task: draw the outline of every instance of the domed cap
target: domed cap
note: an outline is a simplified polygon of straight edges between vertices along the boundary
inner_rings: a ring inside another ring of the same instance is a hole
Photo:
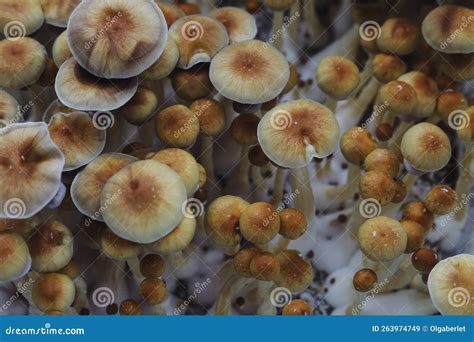
[[[447,258],[441,261],[431,270],[428,280],[428,287],[431,299],[436,308],[444,315],[474,315],[474,279],[472,275],[474,274],[474,256],[469,254],[460,254],[455,256]]]
[[[311,264],[303,259],[296,250],[286,250],[277,254],[277,258],[280,263],[280,273],[276,281],[276,285],[287,288],[291,293],[298,293],[303,291],[312,283],[314,272]]]
[[[54,198],[61,184],[61,175],[64,164],[64,157],[60,150],[53,142],[50,137],[46,124],[42,123],[22,123],[20,124],[12,124],[0,130],[0,179],[2,179],[2,186],[0,190],[0,212],[0,218],[13,218],[18,219],[31,217],[42,209]]]
[[[257,33],[257,28],[255,19],[249,12],[237,7],[228,6],[218,8],[211,11],[210,15],[222,23],[225,27],[229,36],[231,44],[238,42],[254,39]]]
[[[209,73],[211,81],[215,88],[225,97],[234,101],[245,104],[258,104],[270,101],[276,97],[281,93],[288,81],[290,73],[288,63],[284,56],[275,48],[261,41],[255,40],[251,40],[233,44],[225,48],[216,55],[212,60]]]
[[[39,0],[2,0],[0,3],[0,32],[5,33],[5,36],[15,39],[19,37],[24,37],[25,35],[29,35],[40,29],[44,21],[44,15]]]
[[[298,168],[308,165],[313,157],[323,158],[331,154],[336,147],[339,137],[339,125],[333,113],[326,107],[311,100],[304,99],[300,100],[292,101],[277,106],[265,114],[258,126],[258,140],[265,154],[275,163],[283,167]]]
[[[166,43],[165,48],[163,52],[159,58],[147,69],[143,72],[142,76],[147,79],[154,80],[159,80],[169,76],[176,66],[178,62],[179,56],[179,51],[175,41],[169,36]]]
[[[0,59],[3,63],[0,63],[0,87],[12,88],[17,89],[29,86],[37,82],[45,70],[47,62],[47,52],[43,45],[31,38],[25,37],[13,40],[5,39],[0,41]]]
[[[62,33],[58,35],[54,42],[52,49],[52,56],[55,63],[58,68],[67,60],[72,57],[72,54],[67,44],[67,31],[63,31]]]
[[[4,120],[8,123],[13,123],[22,118],[19,115],[19,105],[15,98],[5,91],[0,89],[0,120]]]
[[[99,155],[105,147],[106,135],[105,130],[97,129],[96,125],[91,117],[86,112],[75,112],[71,113],[58,113],[53,116],[48,126],[51,138],[64,154],[65,160],[64,171],[74,170],[88,163]]]
[[[409,84],[400,80],[393,80],[382,86],[379,91],[378,95],[378,99],[383,103],[387,103],[387,106],[396,113],[403,115],[411,115],[415,109],[418,103],[417,98],[417,94],[414,88]]]
[[[176,227],[183,217],[182,205],[186,200],[186,190],[183,182],[177,173],[167,166],[155,160],[145,160],[136,162],[126,166],[109,178],[102,191],[101,198],[101,206],[105,208],[102,214],[105,222],[116,234],[124,239],[139,243],[149,243],[164,237]]]
[[[185,16],[187,16],[186,15],[183,10],[180,9],[177,5],[170,3],[163,2],[155,0],[155,2],[161,10],[162,11],[166,21],[168,27],[169,27],[177,20]]]
[[[125,79],[120,79],[110,80],[103,78],[98,78],[85,70],[72,57],[61,65],[56,78],[55,87],[56,93],[60,101],[67,106],[78,110],[89,111],[107,111],[116,109],[122,106],[130,100],[136,92],[138,88],[138,81],[136,77]]]
[[[403,75],[398,78],[399,81],[405,82],[413,87],[416,93],[417,100],[417,104],[412,115],[418,118],[428,117],[428,116],[432,115],[436,108],[437,99],[439,92],[439,90],[436,82],[432,79],[422,72],[418,71],[413,71]]]
[[[436,171],[444,167],[448,162],[451,156],[451,147],[449,139],[445,132],[438,127],[432,124],[422,122],[408,129],[403,136],[401,144],[401,152],[406,161],[415,169],[424,172],[431,172]]]
[[[380,34],[377,38],[376,42],[381,51],[391,53],[398,55],[406,55],[412,53],[418,45],[419,38],[420,34],[419,29],[415,23],[408,19],[404,18],[390,18],[385,21],[381,27]]]
[[[341,100],[347,98],[350,94],[359,84],[360,78],[358,67],[352,61],[345,57],[332,55],[334,56],[328,56],[322,59],[319,63],[316,70],[316,78],[319,88],[331,97],[337,100]]]
[[[224,26],[216,19],[202,15],[196,14],[197,15],[186,16],[179,19],[171,25],[169,34],[175,41],[178,47],[179,53],[178,67],[187,69],[199,63],[206,62],[210,62],[217,52],[227,45],[229,38]]]
[[[102,216],[100,212],[100,198],[103,187],[109,178],[125,166],[137,160],[136,158],[125,154],[115,153],[106,153],[101,155],[87,165],[81,172],[77,174],[72,183],[71,188],[71,198],[78,210],[85,215],[96,220],[102,220]]]
[[[31,264],[31,260],[28,247],[21,235],[13,232],[0,232],[0,281],[5,282],[13,281],[22,277],[29,271]]]
[[[53,310],[66,311],[73,303],[75,296],[75,286],[72,280],[67,275],[56,273],[49,273],[41,275],[33,284],[32,293],[32,298],[35,305],[42,311]]]
[[[68,43],[72,53],[81,66],[96,76],[107,78],[128,78],[138,75],[152,65],[161,55],[165,47],[167,36],[167,25],[162,12],[156,4],[150,0],[139,1],[113,0],[96,1],[92,0],[83,0],[71,15],[68,25],[67,32]]]
[[[434,8],[424,19],[421,27],[424,39],[433,49],[447,53],[470,53],[474,52],[474,46],[472,38],[474,35],[474,11],[466,7],[455,5],[443,5]]]
[[[40,0],[46,21],[48,24],[59,27],[67,27],[68,21],[70,16],[73,11],[79,4],[82,0]]]
[[[152,251],[166,255],[172,254],[183,250],[190,244],[195,235],[196,231],[196,219],[190,215],[185,215],[177,227],[170,233],[164,237],[146,246]]]

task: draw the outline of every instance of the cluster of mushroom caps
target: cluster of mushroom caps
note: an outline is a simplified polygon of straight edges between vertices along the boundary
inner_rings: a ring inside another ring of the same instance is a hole
[[[198,5],[189,3],[172,4],[155,1],[3,0],[0,6],[0,26],[6,38],[0,41],[0,86],[10,91],[0,91],[0,280],[21,285],[32,280],[34,286],[22,293],[32,308],[48,314],[89,313],[91,290],[83,275],[78,246],[98,251],[115,282],[123,271],[130,273],[138,290],[119,305],[108,305],[107,313],[140,314],[145,306],[158,315],[166,312],[165,260],[175,269],[185,265],[184,252],[201,232],[231,259],[215,309],[216,314],[229,314],[232,297],[251,283],[257,286],[258,313],[276,314],[276,307],[268,304],[273,289],[282,287],[297,295],[313,283],[314,267],[298,250],[287,248],[293,240],[315,238],[314,178],[308,167],[314,158],[325,159],[339,149],[349,166],[346,184],[332,188],[338,202],[348,202],[359,192],[360,198],[353,210],[347,228],[356,238],[366,258],[353,279],[356,291],[369,292],[386,271],[394,275],[407,255],[428,286],[433,303],[441,313],[472,314],[474,286],[468,275],[474,266],[471,255],[462,254],[440,261],[436,250],[423,247],[436,216],[449,214],[472,185],[471,169],[474,110],[458,83],[474,79],[472,25],[463,19],[474,17],[472,9],[454,5],[430,6],[427,16],[413,20],[384,11],[386,2],[354,3],[352,13],[356,29],[368,21],[381,23],[376,40],[361,34],[356,43],[369,56],[362,72],[352,57],[333,55],[323,58],[314,69],[317,85],[326,96],[324,105],[301,95],[297,63],[290,63],[281,51],[281,36],[273,45],[256,39],[255,1],[248,1],[248,11],[233,7],[215,8],[205,16]],[[241,157],[237,164],[235,189],[248,187],[248,173],[275,175],[272,202],[258,201],[252,203],[234,194],[216,193],[219,188],[213,150],[215,141],[227,128],[233,111],[230,135],[240,145]],[[446,126],[454,129],[465,150],[455,190],[443,184],[433,186],[422,200],[405,203],[420,175],[444,169],[454,153]],[[274,11],[274,33],[283,23],[283,13],[298,2],[266,0],[265,5]],[[283,314],[312,314],[312,306],[298,298],[283,308]],[[468,302],[460,306],[449,305],[448,292],[458,286],[471,293]],[[292,191],[298,194],[291,208],[281,204],[288,171]],[[206,183],[214,191],[204,219],[187,204],[198,203],[197,211],[207,203]],[[379,214],[367,219],[362,206],[372,200],[381,208]],[[375,102],[372,120],[361,125],[366,108]],[[355,110],[345,117],[338,110],[349,103]],[[462,113],[467,123],[459,127],[452,114]],[[313,9],[304,14],[308,22],[317,23]],[[30,99],[28,111],[18,109],[25,96]],[[18,37],[9,30],[14,23],[22,32]],[[60,35],[49,26],[64,28]],[[465,208],[458,221],[466,222]],[[78,212],[83,216],[79,225],[75,220]],[[131,130],[137,141],[129,142]],[[396,12],[403,13],[404,0]],[[200,152],[193,147],[199,140]],[[340,141],[341,126],[345,132]]]

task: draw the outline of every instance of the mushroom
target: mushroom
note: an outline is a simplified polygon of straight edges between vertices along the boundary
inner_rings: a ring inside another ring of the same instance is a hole
[[[51,25],[59,27],[67,27],[68,21],[70,16],[73,11],[79,4],[82,0],[40,0],[46,22]]]
[[[416,118],[423,118],[431,116],[435,112],[438,94],[439,92],[438,87],[435,81],[426,75],[422,72],[418,71],[413,71],[403,75],[398,78],[399,81],[405,82],[413,87],[416,93],[417,102],[413,111],[413,112],[410,114]]]
[[[47,53],[45,47],[37,41],[28,37],[23,37],[13,40],[6,39],[0,41],[0,59],[2,62],[0,65],[0,86],[3,87],[18,89],[32,85],[38,81],[46,67],[47,61]]]
[[[53,115],[49,123],[48,128],[51,138],[56,145],[60,148],[65,158],[64,171],[74,170],[82,166],[87,164],[94,159],[101,153],[105,146],[106,134],[104,130],[98,130],[92,118],[86,112],[74,112],[72,113],[58,113]]]
[[[197,14],[183,17],[177,20],[172,24],[169,30],[169,34],[175,41],[178,47],[179,53],[178,68],[188,69],[199,63],[208,62],[225,46],[228,44],[229,39],[225,27],[216,19],[202,15]]]
[[[126,299],[120,304],[119,311],[120,315],[124,315],[126,316],[131,315],[135,316],[136,315],[140,315],[141,313],[141,309],[140,305],[136,300],[130,299]]]
[[[430,296],[435,306],[442,315],[468,315],[472,316],[474,313],[474,288],[472,276],[474,272],[474,256],[469,254],[459,254],[445,259],[441,261],[432,269],[428,278],[428,287]]]
[[[0,218],[12,218],[19,219],[31,217],[51,202],[59,190],[61,182],[61,175],[64,164],[64,156],[51,139],[46,124],[42,123],[23,123],[19,124],[12,124],[0,130],[0,175],[3,185],[0,191],[0,203],[4,203],[0,209]]]
[[[280,215],[270,203],[260,202],[256,202],[248,206],[242,213],[239,220],[239,228],[240,232],[245,239],[257,245],[263,246],[274,238],[278,233],[280,229]]]
[[[140,260],[140,272],[144,277],[149,278],[158,278],[162,276],[165,270],[165,262],[163,258],[159,255],[150,253],[148,254]]]
[[[71,197],[74,204],[80,212],[94,220],[102,220],[102,213],[103,209],[100,204],[100,197],[104,186],[108,179],[124,167],[129,164],[137,160],[136,158],[128,155],[117,153],[106,153],[101,155],[91,162],[80,172],[75,177],[71,185]]]
[[[474,53],[466,54],[447,54],[439,53],[440,57],[439,60],[440,64],[439,66],[442,72],[443,72],[454,80],[461,81],[466,81],[474,79]]]
[[[142,73],[142,75],[145,79],[150,80],[157,81],[169,76],[176,66],[178,62],[179,58],[179,51],[176,42],[170,37],[168,37],[163,53],[160,56],[151,66]]]
[[[139,293],[143,298],[145,303],[151,305],[153,310],[155,313],[159,312],[159,308],[158,304],[162,303],[165,299],[167,294],[166,285],[163,281],[164,280],[158,279],[149,278],[142,281],[139,287]]]
[[[152,90],[148,88],[143,86],[139,86],[136,93],[134,95],[128,102],[117,110],[117,113],[122,116],[130,123],[134,125],[139,126],[143,125],[154,113],[158,106],[158,100],[156,94]]]
[[[26,242],[24,240],[18,233],[6,231],[7,232],[0,232],[0,282],[6,282],[13,281],[21,278],[30,270],[31,264],[31,259]]]
[[[390,18],[385,21],[381,27],[379,35],[376,40],[378,48],[383,52],[396,54],[400,56],[407,55],[415,51],[419,41],[420,35],[419,29],[416,24],[407,18],[396,17],[394,18]]]
[[[434,8],[424,19],[422,23],[421,29],[425,40],[433,49],[447,53],[473,53],[474,49],[471,38],[474,33],[474,29],[472,23],[474,16],[474,11],[469,8],[457,5],[449,4],[445,4]]]
[[[433,268],[439,261],[439,257],[437,253],[431,249],[427,248],[418,248],[412,255],[411,259],[413,267],[423,274],[429,274]]]
[[[122,0],[99,2],[91,0],[82,0],[71,15],[68,23],[67,34],[68,45],[76,61],[86,70],[97,77],[121,79],[137,76],[153,64],[161,55],[165,47],[168,32],[165,17],[157,5],[152,1],[131,2]]]
[[[429,211],[436,215],[445,215],[449,213],[453,209],[456,204],[457,198],[456,192],[452,188],[447,185],[440,184],[432,187],[426,195],[424,201],[423,201]]]
[[[58,35],[54,42],[52,49],[52,56],[55,63],[58,68],[67,60],[72,57],[72,54],[67,44],[67,31],[63,31],[62,33]]]
[[[5,91],[0,89],[0,120],[4,121],[8,124],[17,122],[22,119],[21,114],[19,110],[19,105],[15,98]]]
[[[157,115],[155,119],[155,125],[156,133],[159,139],[166,144],[182,148],[191,147],[195,142],[199,133],[199,121],[195,113],[187,107],[183,105],[173,105],[166,108]]]
[[[169,234],[177,225],[183,217],[181,207],[186,199],[186,189],[184,183],[177,173],[167,166],[155,160],[145,160],[131,163],[120,170],[107,180],[101,194],[101,205],[105,208],[102,213],[105,223],[120,237],[138,243],[149,243],[157,240]]]
[[[244,104],[259,104],[267,102],[275,98],[281,93],[288,81],[290,73],[288,63],[285,58],[279,51],[263,42],[256,40],[251,40],[232,44],[224,48],[212,59],[209,72],[210,79],[215,88],[225,97],[231,100]]]
[[[168,27],[169,27],[177,20],[185,16],[186,16],[185,12],[182,10],[175,4],[168,3],[155,0],[155,2],[161,10],[162,11],[166,21]]]
[[[259,280],[266,281],[274,281],[279,276],[280,270],[280,265],[279,261],[273,253],[269,252],[259,252],[251,259],[249,267],[252,276]]]
[[[26,35],[30,35],[40,29],[43,24],[45,18],[39,1],[35,0],[25,0],[21,1],[13,0],[5,0],[0,3],[0,31],[5,33],[5,37],[16,39],[20,37],[24,37]]]
[[[98,78],[84,69],[76,62],[74,58],[70,58],[62,64],[57,74],[55,86],[56,93],[60,101],[67,106],[78,110],[89,111],[106,111],[116,109],[122,106],[130,100],[136,92],[138,88],[138,82],[136,77],[125,79],[120,79],[110,80],[103,78]]]
[[[280,227],[279,234],[283,237],[273,246],[272,251],[276,253],[280,252],[288,247],[289,243],[293,240],[296,240],[306,232],[308,225],[308,223],[304,214],[304,213],[297,209],[293,208],[285,208],[279,212],[280,214]]]
[[[222,23],[225,27],[229,37],[230,43],[234,43],[254,39],[257,34],[257,27],[255,19],[251,14],[244,10],[237,7],[226,6],[228,7],[223,7],[217,8],[210,12],[210,15]]]
[[[186,70],[180,69],[175,69],[173,73],[170,76],[173,88],[177,96],[184,100],[191,101],[204,97],[209,96],[213,90],[213,86],[210,79],[209,70],[209,64],[203,63]]]
[[[289,9],[295,1],[293,0],[265,0],[264,2],[266,7],[270,8],[273,12],[272,29],[271,33],[272,41],[275,47],[280,50],[282,46],[282,33],[281,31],[283,27],[284,19],[284,12]]]
[[[47,273],[40,276],[33,284],[32,295],[33,303],[43,312],[50,310],[66,311],[73,303],[75,296],[75,286],[71,279],[67,275],[56,273]]]
[[[292,293],[298,293],[304,291],[309,286],[312,281],[314,274],[312,266],[309,262],[305,261],[296,250],[285,250],[277,254],[277,258],[280,263],[280,272],[275,282],[276,286],[284,287]]]
[[[282,310],[282,315],[287,316],[308,316],[313,314],[313,309],[309,303],[304,300],[300,299],[294,299],[296,300],[291,300]]]
[[[356,290],[360,292],[367,292],[371,290],[376,284],[378,280],[377,278],[377,274],[372,270],[368,268],[364,268],[359,270],[354,274],[353,281],[353,285]]]

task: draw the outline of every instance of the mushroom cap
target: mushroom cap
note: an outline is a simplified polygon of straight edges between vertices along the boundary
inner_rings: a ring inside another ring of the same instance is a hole
[[[245,239],[256,244],[265,244],[272,240],[278,233],[280,229],[280,214],[272,204],[264,202],[256,202],[249,205],[242,213],[239,220],[239,226],[240,232]]]
[[[234,256],[232,262],[233,267],[236,272],[242,276],[248,278],[253,277],[250,270],[250,265],[251,261],[260,251],[256,247],[250,246],[251,247],[246,247],[239,250]]]
[[[162,238],[146,246],[151,250],[151,251],[165,255],[169,255],[183,250],[190,244],[194,237],[196,232],[196,219],[189,215],[185,215],[181,221],[176,228],[172,230],[169,234]]]
[[[45,123],[49,123],[49,122],[54,115],[58,113],[72,113],[78,111],[76,110],[66,106],[56,99],[56,100],[52,101],[46,109],[43,114],[42,119]]]
[[[42,275],[34,282],[32,290],[32,298],[35,305],[42,311],[54,310],[65,311],[73,304],[76,292],[74,283],[69,277],[63,274],[55,273],[47,273]]]
[[[461,120],[464,116],[464,124],[461,125],[457,132],[459,138],[466,142],[471,143],[473,142],[474,138],[474,106],[469,106],[465,111],[466,115],[460,116]],[[454,116],[453,114],[453,118],[454,120]]]
[[[169,34],[175,41],[178,47],[179,53],[178,68],[188,69],[198,63],[209,62],[222,48],[228,44],[229,40],[225,27],[216,19],[199,14],[182,17],[174,22],[169,29]]]
[[[32,267],[35,271],[44,273],[49,272],[54,272],[58,271],[67,265],[73,257],[73,237],[69,228],[60,222],[55,220],[50,220],[39,227],[28,241],[28,244],[32,260]]]
[[[175,41],[170,37],[168,37],[164,50],[160,57],[147,69],[143,72],[142,76],[146,79],[153,80],[159,80],[164,78],[170,75],[175,68],[178,62],[179,58],[179,52],[178,47]]]
[[[11,95],[5,91],[0,89],[0,120],[4,120],[10,123],[17,121],[21,118],[19,111],[19,105],[16,99]]]
[[[252,276],[259,280],[267,281],[271,281],[275,280],[278,276],[280,272],[280,266],[279,261],[273,253],[269,252],[259,252],[251,259],[250,264],[250,272]]]
[[[186,189],[182,180],[178,174],[169,167],[155,160],[145,160],[135,162],[126,166],[109,178],[102,191],[101,198],[101,206],[105,208],[102,214],[105,222],[118,236],[131,241],[141,243],[149,243],[157,240],[167,235],[176,227],[183,217],[182,205],[186,200]]]
[[[54,198],[61,184],[61,175],[64,164],[64,155],[51,139],[46,123],[30,123],[12,124],[0,130],[0,179],[2,179],[2,186],[0,190],[0,203],[4,203],[0,209],[0,218],[12,218],[19,219],[31,217],[42,209]]]
[[[300,299],[294,299],[296,300],[291,300],[282,310],[282,315],[287,316],[305,316],[312,315],[313,313],[313,309],[309,303],[304,300]]]
[[[147,278],[157,278],[163,275],[166,267],[164,259],[160,255],[151,253],[148,254],[140,260],[140,273]]]
[[[412,201],[405,205],[403,209],[402,220],[411,220],[416,222],[423,226],[426,232],[431,228],[434,222],[434,215],[426,206],[423,201]]]
[[[400,164],[399,160],[394,152],[388,149],[384,148],[375,148],[372,152],[368,154],[364,161],[364,167],[366,171],[378,170],[384,172],[392,178],[396,178],[398,176],[400,169]]]
[[[177,68],[170,76],[173,88],[176,94],[182,99],[192,101],[210,95],[213,90],[214,89],[209,76],[209,63],[202,63],[186,70]]]
[[[57,36],[57,37],[54,42],[52,49],[52,56],[55,63],[58,68],[67,60],[72,57],[72,54],[67,44],[67,32],[66,30]]]
[[[54,114],[49,123],[48,128],[52,140],[60,149],[64,155],[65,159],[64,171],[68,171],[76,169],[87,164],[94,159],[101,153],[105,146],[106,138],[105,130],[96,129],[92,118],[86,112],[74,112],[72,113],[60,113]]]
[[[423,226],[417,222],[412,220],[403,220],[399,222],[401,223],[407,235],[407,245],[404,253],[411,253],[413,252],[422,246],[425,238],[425,231]]]
[[[373,75],[379,82],[386,83],[396,79],[407,71],[407,66],[405,62],[397,56],[395,55],[383,53],[377,53],[374,57],[372,62],[373,70]]]
[[[257,40],[251,40],[233,44],[228,46],[223,49],[212,59],[209,73],[210,79],[215,88],[225,97],[237,102],[247,104],[258,104],[270,101],[281,93],[288,81],[290,75],[289,66],[287,60],[278,50],[264,42]]]
[[[141,125],[145,123],[154,113],[158,106],[158,98],[153,90],[144,86],[139,86],[136,93],[134,95],[124,106],[120,107],[117,111],[118,114],[123,116],[128,122],[134,125]]]
[[[438,96],[436,108],[436,112],[442,120],[443,119],[446,123],[449,123],[449,115],[455,111],[461,110],[465,110],[468,106],[468,100],[462,92],[450,89],[444,91]]]
[[[439,90],[436,82],[432,79],[422,72],[418,71],[413,71],[403,75],[398,78],[399,81],[405,82],[413,87],[416,93],[417,100],[417,104],[412,115],[418,118],[423,118],[432,115],[436,108],[437,98],[438,98]]]
[[[238,229],[240,217],[243,211],[249,206],[248,202],[237,196],[226,195],[217,198],[208,206],[205,218],[205,228],[209,237],[216,245],[224,247],[232,247],[238,245],[241,239]]]
[[[414,88],[409,84],[400,80],[394,80],[389,82],[381,87],[378,93],[378,98],[381,103],[386,103],[389,108],[394,112],[403,115],[411,115],[413,114],[418,102],[417,98],[417,94]]]
[[[7,37],[11,37],[15,39],[19,37],[24,37],[25,35],[29,35],[40,29],[44,21],[44,15],[39,0],[2,0],[0,3],[0,32],[4,32]]]
[[[166,148],[153,155],[152,159],[160,162],[168,166],[176,172],[181,178],[185,185],[188,197],[192,196],[199,186],[199,168],[195,158],[192,154],[184,150],[176,148]]]
[[[56,93],[60,101],[67,106],[78,110],[89,111],[105,111],[117,109],[125,104],[131,99],[138,89],[138,79],[134,77],[126,79],[119,79],[111,80],[103,78],[98,78],[85,70],[76,62],[74,58],[70,58],[62,64],[57,74],[55,86]]]
[[[400,222],[391,218],[383,216],[379,216],[366,220],[360,227],[358,233],[358,237],[361,249],[368,258],[375,261],[389,261],[394,259],[403,254],[406,248],[407,242],[407,235]]]
[[[433,49],[447,53],[470,53],[474,52],[474,45],[472,42],[472,37],[474,34],[474,11],[466,7],[455,5],[441,5],[433,9],[423,20],[421,28],[423,36],[426,41]]]
[[[381,27],[380,33],[376,41],[379,48],[382,52],[393,53],[397,55],[406,55],[412,53],[417,48],[420,34],[418,26],[413,22],[406,18],[390,18],[385,21]]]
[[[190,106],[190,109],[195,113],[198,118],[200,129],[202,133],[208,136],[216,136],[221,133],[224,129],[226,124],[226,115],[224,106],[218,101],[211,98],[203,98],[194,101]]]
[[[105,184],[110,177],[127,165],[137,160],[137,158],[125,154],[115,153],[106,153],[101,155],[91,162],[79,173],[75,177],[71,185],[71,197],[74,204],[78,210],[86,216],[94,218],[94,220],[102,220],[102,216],[100,212],[100,201],[101,193]]]
[[[141,250],[141,246],[138,244],[128,240],[123,239],[113,233],[113,231],[109,229],[105,229],[101,234],[100,240],[100,244],[102,252],[108,257],[112,259],[119,260],[125,260],[130,259],[136,257],[140,254]]]
[[[451,145],[448,137],[442,129],[430,123],[422,122],[408,129],[403,136],[401,143],[401,152],[406,161],[417,170],[424,172],[431,172],[436,171],[442,168],[448,163],[451,156]]]
[[[236,116],[232,122],[230,127],[231,135],[234,140],[241,145],[247,146],[257,144],[257,133],[258,125],[260,121],[259,117],[253,114],[241,114]]]
[[[12,88],[17,89],[29,86],[37,82],[43,73],[46,67],[48,57],[45,47],[37,41],[28,37],[23,37],[15,40],[4,39],[0,41],[0,59],[3,63],[0,63],[0,87]]]
[[[355,88],[359,85],[360,79],[359,70],[356,64],[346,57],[332,55],[324,58],[318,64],[316,71],[316,78],[319,88],[329,96],[337,100],[341,100],[347,98]]]
[[[440,184],[432,187],[426,195],[424,201],[425,204],[429,211],[437,215],[444,215],[449,213],[453,208],[456,204],[457,196],[456,191],[447,185]]]
[[[91,0],[83,0],[76,8],[70,17],[67,30],[67,38],[69,47],[74,57],[81,66],[98,77],[111,78],[130,78],[138,75],[148,68],[160,57],[165,47],[168,31],[165,18],[159,7],[151,0],[140,1],[112,0],[95,1]]]
[[[264,115],[259,124],[257,134],[260,145],[267,156],[275,163],[283,167],[296,168],[302,167],[308,165],[313,157],[323,158],[331,154],[336,147],[339,137],[339,125],[333,113],[326,107],[316,102],[306,99],[291,101],[278,105]]]
[[[304,215],[304,213],[297,209],[293,208],[284,208],[280,213],[280,227],[279,234],[286,238],[291,240],[295,240],[305,233],[308,225],[306,218]]]
[[[190,3],[188,2],[186,3],[177,3],[177,5],[187,16],[201,13],[201,10],[199,5],[194,3]]]
[[[340,141],[340,149],[342,154],[347,161],[353,164],[358,165],[362,164],[367,156],[377,147],[377,143],[370,134],[367,129],[360,127],[352,127],[345,132],[342,137]]]
[[[360,195],[365,199],[374,199],[380,203],[380,205],[385,205],[390,203],[395,194],[396,187],[394,182],[390,175],[382,171],[376,170],[372,170],[365,173],[361,176],[359,181]]]
[[[287,288],[291,293],[298,293],[303,291],[312,283],[314,272],[311,264],[303,259],[296,250],[286,250],[277,254],[277,258],[280,263],[280,272],[276,282],[277,285]]]
[[[464,54],[447,54],[439,53],[440,57],[440,69],[447,75],[453,79],[461,82],[468,81],[474,79],[474,53]]]
[[[157,135],[160,140],[167,144],[182,148],[188,147],[194,144],[199,134],[199,121],[195,113],[187,107],[183,105],[173,105],[166,108],[157,115],[155,119],[155,126]]]
[[[143,297],[145,302],[149,304],[153,305],[161,303],[165,300],[167,292],[166,291],[166,285],[163,280],[159,279],[148,279],[143,280],[139,286],[139,294]]]
[[[13,281],[22,277],[30,270],[31,260],[28,247],[22,236],[14,232],[0,232],[0,281],[3,282]]]
[[[231,44],[238,42],[254,39],[257,34],[257,27],[255,19],[251,14],[241,8],[230,6],[216,8],[209,14],[223,24],[228,34]]]
[[[70,16],[73,11],[79,4],[82,0],[40,0],[46,22],[51,25],[59,27],[67,27],[68,21]]]
[[[155,2],[161,10],[165,18],[168,27],[169,27],[177,20],[185,16],[186,16],[185,12],[176,5],[171,3],[162,2],[155,0]]]
[[[377,275],[372,269],[366,268],[364,268],[359,270],[354,274],[353,279],[353,285],[356,290],[356,291],[363,292],[367,292],[371,290],[376,284],[378,279],[377,280]]]
[[[428,278],[428,289],[433,303],[440,313],[444,315],[468,315],[472,316],[474,313],[474,281],[472,275],[474,272],[474,256],[469,254],[460,254],[445,259],[439,262],[431,271]]]

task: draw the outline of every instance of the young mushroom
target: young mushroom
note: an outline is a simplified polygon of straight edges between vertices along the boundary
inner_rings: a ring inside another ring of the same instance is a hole
[[[43,10],[46,23],[53,26],[60,27],[67,27],[68,21],[71,14],[81,1],[82,0],[40,0],[41,6]]]
[[[420,36],[420,31],[417,25],[409,19],[398,17],[394,17],[386,20],[381,27],[379,36],[378,36],[376,41],[378,47],[382,52],[391,53],[401,56],[410,54],[417,48]]]
[[[0,3],[0,31],[5,33],[7,37],[17,38],[19,36],[30,35],[40,29],[44,22],[44,14],[39,0],[24,0],[20,1],[14,0],[5,0]],[[11,23],[20,22],[20,26]]]
[[[19,105],[15,98],[5,91],[0,89],[0,119],[8,124],[14,123],[19,121],[23,119],[20,113],[19,109]]]
[[[280,272],[275,282],[275,285],[287,288],[291,293],[298,293],[304,291],[309,286],[312,281],[314,274],[312,265],[308,262],[304,260],[296,250],[285,250],[276,255],[280,265]]]
[[[157,136],[163,143],[181,148],[186,148],[192,146],[195,142],[198,136],[200,127],[199,126],[199,121],[195,113],[187,107],[183,105],[176,104],[162,110],[155,118],[155,127]]]
[[[239,224],[240,232],[245,239],[257,245],[264,245],[273,239],[278,233],[280,229],[280,215],[270,203],[260,202],[256,202],[248,206],[242,213],[240,217]]]
[[[210,16],[221,22],[225,27],[229,37],[230,44],[254,39],[257,34],[257,27],[255,18],[249,13],[241,8],[228,6],[217,8],[210,12]]]
[[[52,56],[55,63],[58,68],[67,60],[72,57],[72,54],[67,44],[67,31],[63,31],[62,33],[58,35],[54,42],[52,49]]]
[[[41,311],[45,312],[51,310],[66,311],[73,303],[75,296],[75,286],[71,279],[67,275],[56,273],[47,273],[40,276],[33,284],[32,295],[33,302]]]
[[[282,315],[287,316],[308,316],[313,314],[313,309],[309,303],[304,300],[300,299],[294,299],[296,300],[291,300],[282,310]]]
[[[22,236],[17,233],[7,231],[0,233],[0,281],[5,282],[14,281],[23,277],[30,270],[31,264],[31,259],[27,245]]]

